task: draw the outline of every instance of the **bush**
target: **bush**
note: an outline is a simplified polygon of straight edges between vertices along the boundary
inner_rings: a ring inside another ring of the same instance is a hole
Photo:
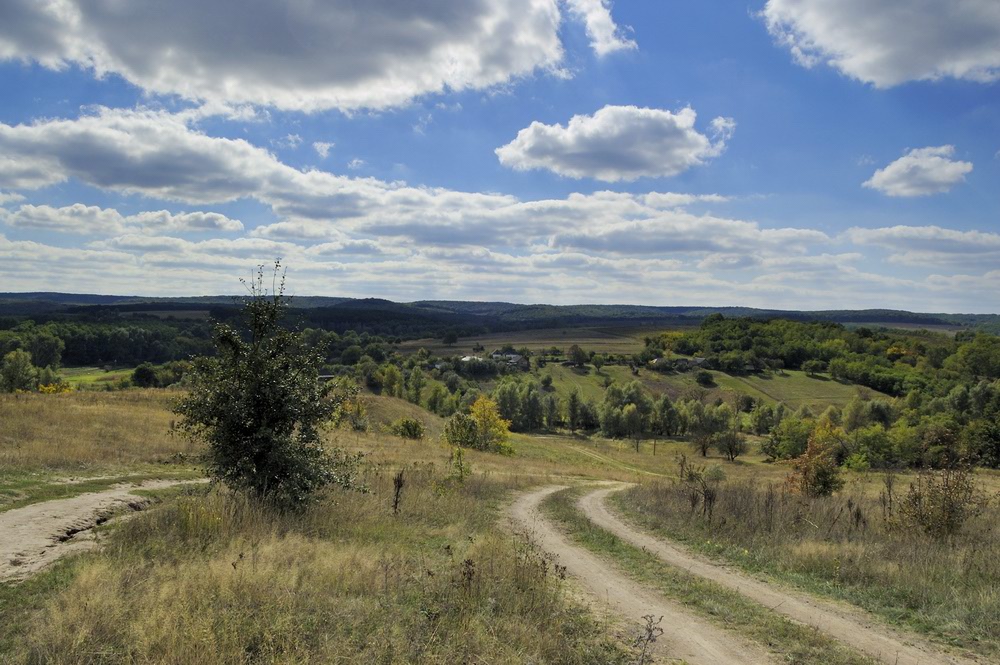
[[[336,450],[327,451],[320,442],[321,426],[338,418],[349,393],[337,384],[320,382],[318,376],[323,357],[307,349],[301,337],[281,327],[286,311],[283,277],[277,291],[269,295],[263,285],[263,266],[248,286],[250,293],[242,311],[243,330],[221,324],[216,327],[214,338],[218,356],[199,359],[194,368],[189,393],[176,404],[174,411],[182,417],[179,429],[208,443],[208,469],[212,477],[232,487],[284,507],[300,506],[310,500],[317,491],[331,483],[352,488],[359,458]],[[275,278],[280,267],[275,264]]]
[[[158,386],[158,379],[155,369],[151,363],[144,363],[135,368],[132,374],[131,380],[134,385],[141,388],[149,388]]]
[[[820,425],[812,432],[806,450],[795,462],[794,472],[788,478],[789,484],[795,489],[808,496],[814,497],[829,496],[843,487],[844,483],[835,456],[838,445],[842,443],[843,430],[829,425]]]
[[[711,387],[715,385],[714,377],[709,371],[705,370],[698,371],[695,376],[695,379],[698,384],[704,387]]]
[[[936,540],[948,540],[957,534],[968,519],[982,514],[988,503],[988,498],[973,484],[971,467],[948,468],[935,472],[921,472],[915,482],[910,484],[906,497],[899,504],[898,524],[905,528],[914,525]]]
[[[393,433],[399,437],[416,440],[424,438],[425,434],[425,426],[421,421],[411,418],[402,418],[393,423],[391,428]]]

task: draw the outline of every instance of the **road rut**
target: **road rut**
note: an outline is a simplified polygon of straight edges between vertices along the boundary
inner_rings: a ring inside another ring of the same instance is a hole
[[[520,496],[511,506],[510,515],[516,523],[529,529],[540,546],[559,561],[597,603],[609,605],[612,611],[623,618],[642,624],[644,615],[663,616],[664,635],[656,645],[659,654],[694,664],[715,665],[752,665],[771,662],[769,654],[758,646],[723,630],[689,613],[686,609],[616,571],[599,557],[573,544],[539,513],[539,505],[545,498],[565,487],[546,487]]]
[[[124,483],[105,491],[85,493],[69,498],[42,502],[0,513],[0,582],[22,580],[36,573],[69,553],[91,548],[95,544],[89,532],[122,508],[141,509],[149,503],[149,499],[133,494],[138,489],[159,489],[191,482],[174,480],[155,480],[138,484]]]
[[[668,564],[726,587],[797,622],[814,627],[834,639],[880,661],[896,665],[971,665],[982,661],[943,652],[919,637],[902,633],[879,623],[861,612],[845,606],[773,585],[703,559],[624,522],[606,506],[606,499],[610,494],[622,490],[626,486],[598,489],[585,495],[578,502],[579,509],[593,523],[625,541],[650,552]]]

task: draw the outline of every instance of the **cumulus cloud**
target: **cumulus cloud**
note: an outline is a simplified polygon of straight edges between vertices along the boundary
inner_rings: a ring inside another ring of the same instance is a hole
[[[915,80],[934,80],[949,78],[992,83],[1000,78],[1000,5],[994,0],[794,0],[769,0],[761,13],[770,32],[778,42],[789,48],[796,62],[808,67],[825,62],[847,76],[884,88]]]
[[[964,181],[965,175],[973,170],[973,163],[950,159],[955,151],[954,146],[946,145],[938,147],[929,147],[911,150],[884,168],[877,170],[863,186],[894,197],[906,197],[923,196],[947,192],[956,184]]]
[[[738,223],[729,226],[684,214],[682,208],[697,203],[726,201],[716,194],[594,192],[550,200],[522,201],[507,195],[462,192],[440,188],[414,187],[367,178],[351,178],[318,170],[302,171],[289,167],[267,151],[242,140],[210,137],[191,127],[183,116],[140,109],[129,111],[103,109],[75,120],[48,120],[29,125],[0,125],[0,154],[8,154],[22,167],[36,162],[46,175],[43,185],[74,179],[118,193],[128,193],[192,204],[218,203],[251,197],[270,207],[279,220],[252,230],[255,237],[284,241],[333,242],[347,233],[402,238],[424,245],[546,245],[569,227],[586,236],[590,247],[618,251],[616,238],[591,236],[627,220],[643,223],[647,241],[662,249],[680,233],[686,240],[672,245],[676,251],[717,251],[711,243],[703,250],[697,249],[698,235],[716,235],[715,243],[725,243],[724,234],[737,231],[740,237],[731,242],[749,252],[770,245],[769,232],[750,232]],[[188,219],[185,228],[215,224],[218,229],[236,228],[217,218]],[[0,187],[19,180],[22,172],[0,173]],[[64,223],[64,229],[85,226],[78,221]],[[134,223],[151,227],[153,219]],[[823,234],[811,234],[811,238],[824,241]],[[633,242],[624,234],[621,243]],[[165,220],[159,228],[171,227]]]
[[[898,225],[871,229],[852,228],[845,232],[845,237],[855,244],[876,246],[889,250],[891,261],[914,266],[1000,268],[1000,234],[980,231],[964,231],[936,226],[916,226]]]
[[[610,0],[566,0],[571,13],[580,18],[583,22],[592,47],[597,55],[602,57],[616,51],[637,49],[637,45],[635,41],[625,36],[612,17],[611,12]]]
[[[821,231],[794,228],[762,229],[756,223],[708,216],[697,216],[681,211],[672,211],[642,220],[623,221],[586,230],[557,233],[551,240],[552,246],[627,254],[707,254],[708,265],[718,265],[724,255],[731,264],[736,256],[749,256],[759,260],[760,256],[805,252],[829,242],[830,238]]]
[[[43,120],[30,125],[0,125],[0,152],[19,168],[0,172],[0,188],[7,192],[33,169],[43,175],[36,187],[65,182],[95,186],[117,195],[142,195],[155,211],[128,215],[96,206],[25,206],[2,213],[4,222],[21,236],[47,238],[52,231],[85,233],[91,242],[71,249],[34,241],[0,239],[0,279],[10,290],[83,290],[126,293],[174,294],[235,291],[233,276],[281,255],[293,267],[297,291],[406,299],[443,298],[576,302],[707,303],[794,307],[886,306],[945,309],[996,307],[990,298],[966,301],[954,275],[905,280],[861,270],[851,255],[827,254],[841,240],[807,228],[772,228],[751,221],[695,212],[697,207],[726,203],[726,197],[711,193],[597,191],[534,201],[507,195],[454,191],[289,167],[270,152],[245,141],[208,136],[197,129],[191,114],[103,109],[73,120]],[[253,198],[275,217],[240,237],[182,238],[177,235],[201,229],[213,234],[239,231],[242,223],[211,212],[164,212],[160,198],[192,206]],[[990,270],[995,255],[973,249],[996,238],[963,238],[952,254],[964,273],[979,264]],[[856,236],[857,243],[876,245],[875,237]],[[933,254],[944,267],[944,252]]]
[[[416,96],[448,90],[479,89],[505,83],[538,70],[555,68],[564,55],[558,33],[561,16],[558,0],[389,0],[309,2],[218,0],[208,4],[191,0],[173,0],[166,12],[158,2],[72,2],[68,0],[8,0],[0,27],[0,58],[33,61],[57,70],[72,64],[93,70],[96,75],[116,74],[150,92],[225,104],[249,103],[296,110],[384,108],[407,103]]]
[[[175,214],[162,210],[139,213],[125,218],[126,225],[137,225],[151,231],[164,232],[206,231],[237,232],[244,230],[243,223],[219,213],[199,211]]]
[[[715,141],[694,129],[697,113],[689,107],[676,112],[631,106],[606,106],[591,116],[575,115],[567,125],[547,125],[537,121],[519,132],[514,141],[495,150],[501,163],[516,170],[546,169],[558,174],[574,178],[588,177],[610,182],[635,180],[641,177],[672,177],[721,154],[735,126],[731,119],[717,118],[712,124]]]
[[[63,233],[94,235],[107,235],[124,232],[127,228],[140,229],[150,232],[216,231],[225,232],[242,231],[244,227],[240,221],[231,219],[219,213],[203,212],[194,212],[174,214],[164,210],[143,212],[126,217],[116,210],[78,204],[56,208],[48,205],[22,205],[15,211],[0,211],[0,221],[11,227]]]
[[[103,108],[93,114],[70,120],[62,119],[38,121],[29,125],[0,125],[0,185],[13,189],[33,189],[62,182],[74,177],[94,187],[193,203],[218,202],[235,199],[259,184],[263,175],[277,162],[270,153],[245,141],[210,137],[189,128],[186,117],[148,110],[114,110]]]
[[[330,150],[336,145],[332,142],[313,142],[312,146],[321,159],[325,159],[329,156]]]
[[[104,235],[123,231],[124,219],[116,210],[104,209],[94,206],[87,206],[78,203],[71,206],[57,208],[47,205],[22,205],[17,211],[0,214],[0,221],[11,227],[24,228],[65,233]]]

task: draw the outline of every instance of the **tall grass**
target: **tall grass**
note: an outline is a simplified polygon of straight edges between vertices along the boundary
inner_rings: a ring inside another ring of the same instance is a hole
[[[160,390],[130,390],[115,393],[81,392],[57,395],[25,394],[0,394],[0,470],[15,471],[46,469],[75,470],[161,462],[195,454],[199,448],[183,437],[172,435],[170,426],[173,416],[167,408],[173,393]]]
[[[841,598],[938,638],[993,656],[1000,654],[1000,538],[997,506],[968,522],[960,534],[950,542],[937,542],[918,528],[901,528],[884,500],[865,492],[860,484],[835,497],[812,499],[788,492],[780,485],[744,481],[720,485],[710,518],[696,503],[685,484],[667,481],[634,487],[613,499],[624,512],[646,526],[683,541],[704,552],[725,557],[747,569],[767,572],[813,591]]]
[[[557,567],[526,539],[494,528],[496,512],[489,508],[524,483],[516,478],[473,477],[457,488],[447,489],[427,466],[408,467],[399,516],[391,514],[391,473],[370,475],[371,494],[333,492],[303,514],[279,514],[236,495],[217,490],[187,495],[124,524],[110,534],[103,553],[78,560],[72,582],[43,604],[12,661],[36,663],[201,663],[294,662],[389,663],[533,662],[600,663],[625,662],[625,654],[603,636],[606,631],[567,598]]]

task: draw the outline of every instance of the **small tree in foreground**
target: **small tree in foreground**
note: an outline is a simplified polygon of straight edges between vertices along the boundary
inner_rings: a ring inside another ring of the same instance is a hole
[[[322,426],[338,419],[351,391],[336,384],[319,382],[318,374],[322,358],[305,347],[300,336],[284,328],[281,322],[287,310],[284,294],[284,278],[276,262],[271,292],[264,287],[263,265],[248,286],[249,294],[243,308],[241,329],[220,323],[215,330],[216,357],[198,359],[191,375],[190,392],[175,405],[174,412],[181,416],[180,430],[209,443],[208,466],[211,477],[231,487],[288,508],[308,502],[319,489],[331,484],[356,488],[356,472],[360,456],[349,456],[339,449],[327,450],[321,444],[320,434]]]

